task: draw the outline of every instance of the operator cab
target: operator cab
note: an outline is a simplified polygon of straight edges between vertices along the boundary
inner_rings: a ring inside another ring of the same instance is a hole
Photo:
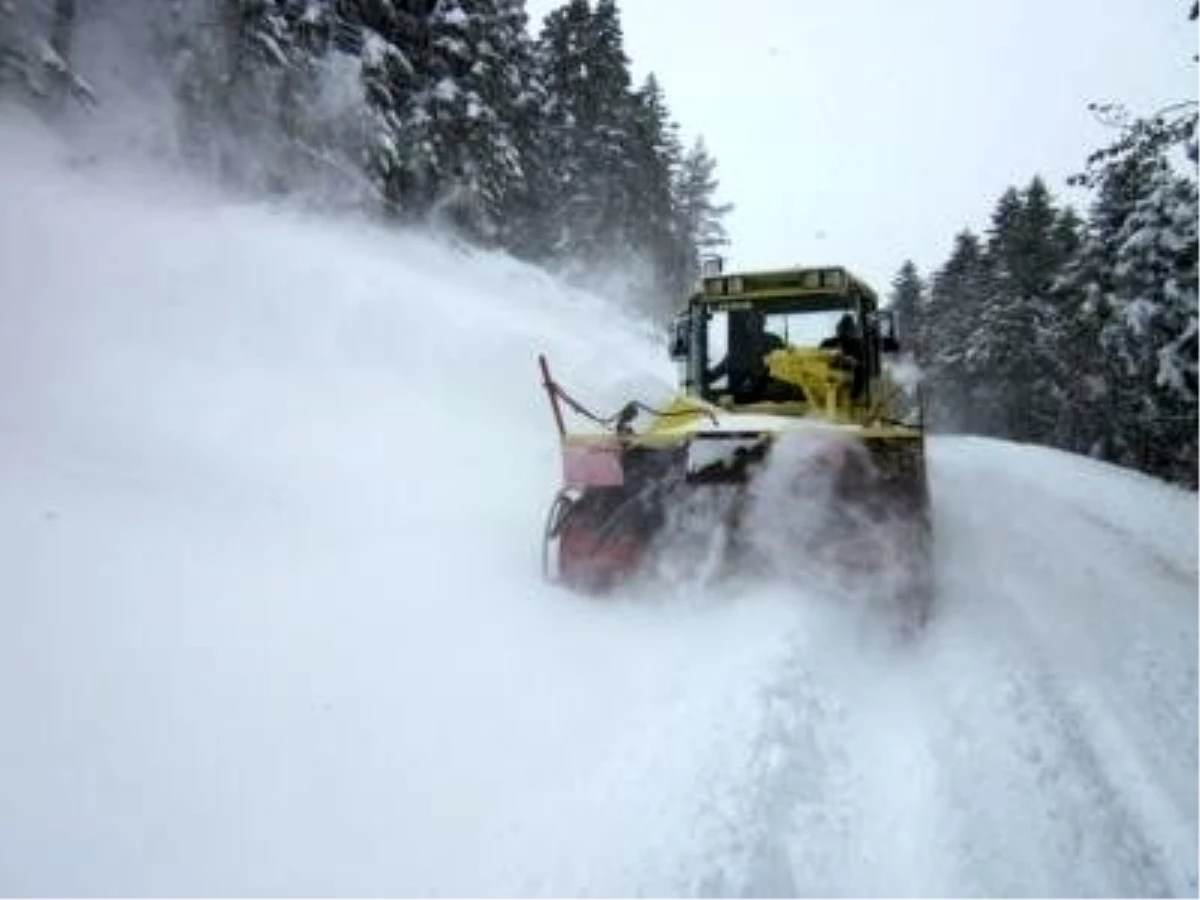
[[[810,392],[805,392],[804,379],[783,375],[819,358],[823,364],[846,371],[852,402],[864,405],[870,398],[872,378],[880,371],[881,330],[891,336],[890,312],[878,313],[874,291],[842,268],[821,268],[707,277],[671,326],[671,356],[686,365],[684,381],[686,391],[707,401],[729,406],[762,403],[818,403],[816,384],[809,380]],[[886,351],[895,346],[894,340],[887,341]]]

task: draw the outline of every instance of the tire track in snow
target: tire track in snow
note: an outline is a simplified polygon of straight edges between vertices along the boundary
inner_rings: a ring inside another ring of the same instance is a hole
[[[1010,472],[935,444],[934,491],[940,607],[928,632],[904,653],[864,638],[870,627],[852,607],[821,609],[835,598],[800,597],[788,657],[761,696],[761,730],[753,736],[738,803],[721,802],[726,851],[698,887],[698,893],[736,895],[1187,895],[1196,891],[1195,669],[1185,652],[1195,641],[1195,623],[1180,614],[1178,566],[1139,542],[1131,562],[1119,528],[1063,497],[1039,491]],[[1129,625],[1143,613],[1121,607],[1130,579],[1150,593],[1141,630]]]
[[[1036,490],[1021,474],[967,452],[971,445],[936,448],[935,516],[946,565],[943,588],[953,603],[947,612],[952,657],[943,674],[960,673],[976,681],[974,693],[955,700],[957,728],[973,733],[994,767],[1028,793],[1041,818],[1018,815],[1014,822],[1042,838],[1021,855],[1031,863],[1035,891],[1042,893],[1194,893],[1196,888],[1196,733],[1195,620],[1177,581],[1163,572],[1146,546],[1132,560],[1118,528],[1101,527],[1103,519],[1060,495]],[[976,680],[990,669],[995,686]],[[987,717],[976,714],[981,701],[987,704]]]
[[[747,738],[752,747],[745,771],[739,773],[736,802],[724,797],[711,803],[723,816],[723,834],[714,865],[697,884],[695,892],[707,896],[781,896],[928,893],[930,884],[941,884],[939,867],[912,863],[927,834],[940,832],[940,809],[924,717],[907,715],[921,700],[913,694],[911,645],[899,644],[849,607],[848,599],[831,592],[819,595],[791,589],[797,618],[789,637],[789,654],[758,698],[762,711],[760,731]],[[922,827],[911,828],[915,816]]]
[[[931,741],[944,797],[948,841],[942,849],[953,873],[954,893],[1005,895],[1158,895],[1179,893],[1182,886],[1172,875],[1171,856],[1155,841],[1152,830],[1136,814],[1106,756],[1053,675],[1017,646],[1000,638],[991,654],[978,645],[946,648],[930,660],[930,694],[938,700]]]

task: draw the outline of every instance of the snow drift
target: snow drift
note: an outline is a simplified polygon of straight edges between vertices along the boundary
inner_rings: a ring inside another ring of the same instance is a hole
[[[552,420],[537,384],[536,353],[547,352],[564,382],[600,408],[663,388],[673,375],[651,326],[521,264],[420,237],[232,201],[158,171],[79,162],[31,125],[0,121],[0,718],[0,886],[6,894],[59,894],[1194,894],[1197,889],[1196,497],[1139,476],[1051,451],[981,440],[939,439],[931,448],[941,604],[933,627],[918,644],[889,646],[831,594],[755,581],[709,589],[665,583],[657,593],[594,604],[542,584],[538,566],[541,520],[558,475]]]

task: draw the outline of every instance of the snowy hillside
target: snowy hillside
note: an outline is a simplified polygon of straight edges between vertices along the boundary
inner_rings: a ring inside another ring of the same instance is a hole
[[[547,352],[566,383],[600,407],[663,390],[674,375],[652,328],[515,262],[417,238],[233,202],[159,174],[81,164],[37,131],[0,121],[0,717],[0,891],[7,894],[1040,894],[1196,894],[1197,888],[1197,498],[1142,476],[1046,450],[976,439],[940,438],[931,445],[941,608],[928,634],[913,647],[888,646],[835,598],[776,583],[728,590],[664,586],[660,594],[596,604],[543,585],[538,568],[541,522],[558,474],[552,420],[537,382],[536,353]]]

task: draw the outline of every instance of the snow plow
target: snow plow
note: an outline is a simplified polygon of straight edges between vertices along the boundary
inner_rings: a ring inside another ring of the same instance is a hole
[[[659,409],[634,400],[609,417],[594,414],[554,379],[544,356],[538,361],[561,441],[563,481],[546,519],[542,563],[548,578],[584,592],[603,593],[654,567],[667,547],[710,546],[720,532],[720,563],[807,579],[836,575],[888,581],[925,616],[930,596],[931,527],[922,423],[899,420],[899,389],[890,377],[885,357],[899,351],[891,311],[878,309],[877,295],[867,284],[840,266],[707,275],[671,324],[669,353],[681,369],[680,392]],[[567,429],[567,415],[583,420],[582,428]]]

